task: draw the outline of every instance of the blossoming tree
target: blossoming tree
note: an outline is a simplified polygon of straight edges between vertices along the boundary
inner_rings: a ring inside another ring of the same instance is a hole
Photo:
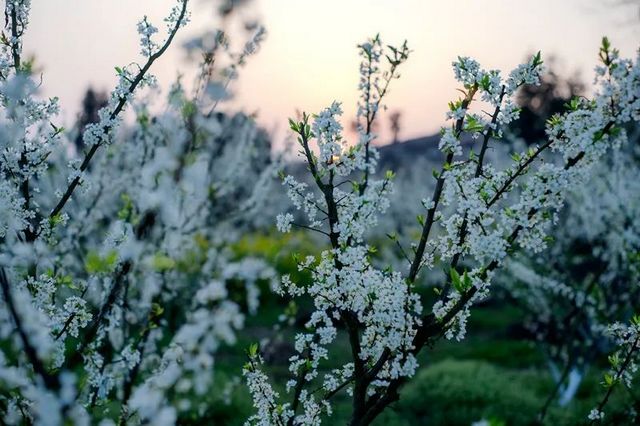
[[[27,29],[30,1],[16,0],[5,2],[6,25],[0,58],[0,328],[0,416],[5,424],[91,424],[99,422],[173,424],[188,413],[201,412],[213,389],[214,356],[221,345],[233,344],[246,316],[258,308],[259,282],[271,282],[275,272],[259,258],[236,259],[228,245],[252,222],[273,172],[268,138],[247,116],[216,113],[215,108],[238,67],[256,50],[265,32],[258,27],[240,52],[231,52],[226,34],[221,32],[193,42],[203,57],[193,94],[177,82],[169,91],[164,112],[151,114],[148,99],[135,99],[142,88],[155,95],[159,90],[150,71],[189,19],[188,0],[178,0],[166,19],[166,36],[160,43],[156,38],[160,32],[145,16],[138,25],[143,63],[116,68],[118,82],[106,106],[98,112],[99,122],[88,125],[84,132],[85,153],[79,158],[68,159],[64,129],[55,125],[58,99],[40,99],[31,64],[22,60],[22,36]],[[136,119],[134,125],[122,125],[125,108],[132,108]],[[219,69],[213,59],[226,57],[230,65]]]
[[[560,405],[567,405],[575,394],[587,368],[610,350],[607,326],[617,321],[630,318],[640,310],[639,298],[637,254],[639,250],[638,207],[635,194],[640,192],[635,145],[613,153],[593,168],[590,180],[572,190],[568,196],[567,206],[560,214],[558,225],[550,235],[554,239],[551,247],[539,254],[522,253],[511,257],[500,280],[500,289],[506,289],[507,301],[515,301],[525,312],[527,328],[538,343],[548,362],[558,385],[548,403],[557,395]]]
[[[585,182],[602,157],[625,142],[624,123],[640,118],[640,56],[634,60],[622,59],[605,38],[599,53],[603,64],[596,69],[597,90],[592,99],[575,99],[565,113],[549,119],[545,142],[513,156],[513,163],[502,169],[485,162],[488,148],[499,142],[501,127],[518,117],[513,95],[521,85],[537,83],[543,66],[539,53],[504,77],[498,70],[483,70],[475,60],[462,57],[453,63],[455,77],[461,84],[462,97],[450,103],[447,118],[451,124],[443,128],[439,147],[445,158],[441,170],[434,172],[435,185],[432,197],[422,201],[426,213],[418,217],[422,230],[419,240],[404,252],[407,262],[404,270],[381,269],[371,259],[375,248],[366,242],[366,230],[377,225],[377,215],[388,207],[387,195],[391,189],[392,171],[380,179],[374,177],[377,156],[373,142],[372,126],[392,80],[409,54],[407,46],[384,48],[378,36],[359,46],[361,57],[358,141],[350,146],[342,135],[340,103],[334,103],[320,113],[290,122],[314,183],[314,188],[287,175],[283,183],[295,208],[304,211],[309,222],[297,224],[290,212],[278,216],[278,228],[286,233],[295,224],[326,236],[331,246],[317,257],[311,256],[299,261],[299,268],[311,272],[314,282],[304,287],[284,276],[279,291],[291,297],[309,296],[316,307],[306,325],[308,331],[295,336],[296,354],[290,358],[291,380],[287,381],[288,402],[274,390],[262,369],[258,346],[250,347],[245,373],[257,412],[250,424],[319,424],[323,416],[331,414],[331,399],[340,392],[346,392],[352,403],[351,425],[370,424],[384,409],[399,398],[399,388],[414,375],[417,367],[416,354],[443,338],[462,340],[472,305],[488,297],[493,276],[515,248],[538,252],[547,247],[546,237],[564,203],[568,190]],[[435,273],[438,265],[448,271],[436,291],[439,296],[434,305],[425,310],[416,285],[420,272]],[[332,342],[344,331],[351,347],[351,361],[325,374],[318,371],[322,362],[332,357]],[[478,145],[464,159],[460,141],[463,134],[470,134]],[[493,108],[486,116],[472,111],[472,104],[479,101]],[[549,150],[557,153],[556,160],[544,158]]]

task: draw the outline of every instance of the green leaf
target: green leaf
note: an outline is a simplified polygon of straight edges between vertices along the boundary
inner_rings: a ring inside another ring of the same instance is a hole
[[[117,260],[117,252],[112,250],[103,257],[94,251],[90,251],[87,255],[85,262],[85,268],[87,272],[91,274],[102,273],[107,273],[112,272],[115,268]]]
[[[463,286],[461,278],[459,274],[455,268],[451,268],[450,271],[450,277],[453,287],[459,292],[457,293],[461,293],[465,290],[463,290]]]
[[[610,42],[608,38],[609,37],[604,36],[602,39],[601,48],[604,51],[609,51],[611,46]]]
[[[463,280],[464,290],[467,291],[472,285],[472,280],[466,270],[463,274]]]
[[[532,58],[532,63],[533,67],[537,67],[543,64],[543,62],[541,58],[541,51],[538,51]]]
[[[125,193],[121,194],[121,199],[123,202],[123,207],[119,210],[117,214],[118,218],[122,220],[127,221],[131,218],[134,208],[133,201],[129,195]]]
[[[461,107],[462,107],[462,99],[458,99],[456,102],[450,101],[448,102],[448,106],[451,112],[454,112]]]
[[[618,364],[619,366],[620,359],[618,354],[616,353],[617,354],[609,355],[608,358],[609,362],[612,367],[617,368]]]
[[[299,127],[298,125],[293,119],[289,118],[288,121],[289,121],[289,125],[291,130],[297,133],[299,133]]]
[[[456,291],[461,294],[466,292],[472,285],[472,278],[468,275],[467,271],[464,271],[462,277],[455,268],[450,268],[450,276],[452,284]]]
[[[580,98],[578,97],[573,97],[569,102],[565,104],[565,107],[569,109],[571,111],[577,111],[580,107]]]
[[[59,275],[61,276],[57,276],[56,280],[59,286],[60,285],[65,286],[72,289],[76,289],[77,287],[73,282],[72,276],[68,275]]]
[[[483,90],[488,91],[490,87],[490,79],[489,74],[484,74],[480,82],[480,86],[481,86]]]
[[[561,124],[561,116],[558,114],[553,114],[546,122],[546,124],[551,127],[555,127]]]
[[[608,373],[607,372],[604,376],[604,380],[603,385],[608,388],[613,387],[616,383],[616,379]]]
[[[176,266],[176,261],[171,258],[165,254],[158,253],[154,255],[152,263],[155,270],[160,272],[170,270]]]
[[[59,213],[49,218],[49,222],[51,229],[55,228],[55,227],[63,222],[63,217],[61,213]]]
[[[484,125],[480,122],[478,120],[475,116],[471,115],[467,115],[465,124],[465,128],[464,128],[466,132],[474,133],[475,132],[480,132],[484,129]]]
[[[157,303],[153,303],[151,307],[151,314],[155,317],[157,317],[163,314],[164,313],[164,309],[162,306]]]
[[[248,349],[248,354],[250,358],[254,358],[257,356],[258,352],[258,344],[256,343],[254,343],[250,345]]]

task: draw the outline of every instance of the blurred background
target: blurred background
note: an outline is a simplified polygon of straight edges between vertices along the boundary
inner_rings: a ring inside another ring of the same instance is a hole
[[[258,21],[266,27],[268,34],[259,54],[251,58],[231,88],[236,97],[226,107],[256,115],[258,123],[272,134],[275,148],[281,148],[286,128],[286,118],[294,115],[297,109],[314,112],[336,100],[344,102],[345,121],[355,117],[358,71],[357,44],[379,32],[387,43],[398,44],[407,38],[413,54],[387,100],[389,111],[379,122],[380,144],[434,134],[443,122],[447,102],[458,96],[450,65],[457,55],[473,56],[486,68],[510,70],[539,49],[560,77],[583,83],[585,95],[589,93],[591,72],[597,61],[597,47],[602,36],[607,35],[624,56],[632,56],[640,40],[640,2],[633,0],[578,0],[519,2],[507,0],[442,1],[400,0],[396,1],[368,0],[339,1],[253,0],[241,5],[238,22]],[[36,66],[44,72],[43,94],[61,98],[64,123],[70,128],[81,112],[86,91],[90,86],[99,93],[110,91],[117,79],[113,68],[141,59],[137,41],[136,23],[145,14],[159,26],[174,0],[49,0],[33,4],[30,28],[25,39],[25,52],[36,59]],[[154,71],[165,90],[180,74],[190,82],[195,72],[195,62],[184,50],[173,46]],[[196,34],[226,26],[215,12],[216,2],[195,0],[192,5],[192,23],[178,37],[177,46],[185,43]],[[394,113],[396,117],[396,131],[389,117]],[[233,34],[243,28],[226,28]]]

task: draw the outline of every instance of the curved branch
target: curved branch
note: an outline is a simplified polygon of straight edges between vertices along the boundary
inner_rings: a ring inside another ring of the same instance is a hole
[[[132,81],[127,91],[127,95],[121,96],[119,102],[109,116],[109,122],[116,118],[124,108],[127,102],[128,95],[132,94],[142,81],[154,62],[162,56],[171,44],[177,32],[184,21],[186,14],[188,0],[183,0],[180,14],[166,41],[157,52],[150,56],[145,64]],[[74,191],[79,184],[81,179],[80,174],[72,180],[56,205],[49,214],[49,218],[53,218],[60,213],[72,195]],[[99,147],[103,145],[103,140],[92,146],[81,163],[80,172],[84,172],[88,167]],[[107,124],[102,129],[104,134],[108,134],[112,129],[112,124]]]

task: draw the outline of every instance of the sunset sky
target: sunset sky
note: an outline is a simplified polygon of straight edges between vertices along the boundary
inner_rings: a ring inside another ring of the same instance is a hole
[[[546,0],[530,1],[496,0],[421,1],[417,0],[254,0],[243,14],[260,20],[267,28],[268,36],[258,55],[252,57],[233,88],[236,95],[232,106],[258,113],[258,122],[281,138],[287,119],[297,110],[316,111],[335,99],[343,102],[347,120],[355,115],[358,60],[355,45],[379,31],[384,41],[395,44],[407,39],[413,52],[387,101],[389,109],[402,111],[402,139],[435,132],[442,123],[447,101],[457,97],[450,64],[457,55],[473,56],[485,67],[508,71],[532,52],[541,50],[544,57],[557,56],[560,71],[567,75],[579,72],[587,84],[591,82],[591,71],[597,60],[597,51],[601,37],[606,34],[624,55],[631,56],[640,45],[639,3],[629,6],[618,0]],[[162,18],[174,4],[171,0],[47,0],[33,2],[31,22],[25,41],[25,53],[34,56],[44,74],[43,93],[48,96],[59,96],[64,110],[62,119],[69,126],[78,110],[83,93],[89,85],[109,91],[115,81],[114,67],[141,60],[135,23],[146,13],[162,30]],[[212,1],[192,0],[192,22],[153,71],[165,88],[181,72],[189,77],[194,66],[187,61],[181,45],[193,35],[220,24],[213,16]],[[382,141],[388,138],[388,132],[382,131]],[[387,119],[382,117],[383,128],[388,127]]]

